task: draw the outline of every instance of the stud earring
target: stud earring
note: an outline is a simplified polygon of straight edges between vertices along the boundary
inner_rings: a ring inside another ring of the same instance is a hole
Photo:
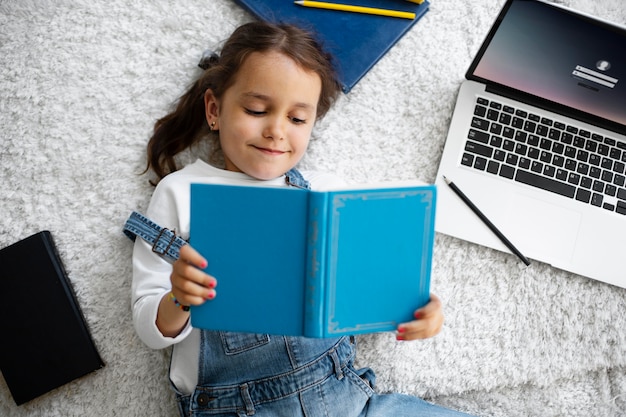
[[[216,121],[214,121],[210,123],[209,128],[210,131],[213,131],[215,127],[216,123]]]

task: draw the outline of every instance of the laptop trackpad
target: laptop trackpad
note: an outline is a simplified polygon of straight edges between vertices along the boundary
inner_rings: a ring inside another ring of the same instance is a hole
[[[523,195],[514,195],[509,200],[510,213],[517,213],[510,218],[508,226],[511,236],[520,236],[520,243],[514,242],[525,255],[541,261],[552,263],[558,260],[567,261],[571,259],[575,246],[582,214],[547,202]]]

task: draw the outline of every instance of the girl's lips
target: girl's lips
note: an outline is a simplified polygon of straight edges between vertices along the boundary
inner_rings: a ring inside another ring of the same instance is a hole
[[[271,155],[281,155],[285,153],[285,151],[274,149],[259,147],[257,147],[255,146],[256,149],[266,154]]]

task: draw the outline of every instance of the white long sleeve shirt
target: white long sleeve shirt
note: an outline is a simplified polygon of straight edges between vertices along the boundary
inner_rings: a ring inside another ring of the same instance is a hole
[[[132,305],[134,326],[139,337],[148,346],[154,349],[162,349],[173,345],[170,378],[178,390],[184,394],[191,394],[197,385],[200,332],[189,324],[175,338],[163,336],[156,325],[157,312],[161,298],[171,290],[170,274],[173,266],[151,250],[151,245],[139,238],[135,242],[133,257]],[[161,226],[173,230],[184,239],[188,239],[190,226],[190,183],[205,183],[264,186],[286,186],[284,176],[268,181],[260,181],[243,173],[228,171],[216,168],[200,160],[163,178],[155,189],[149,206],[145,214],[150,219]],[[301,172],[310,183],[312,189],[322,189],[345,185],[343,181],[334,175],[312,172]]]

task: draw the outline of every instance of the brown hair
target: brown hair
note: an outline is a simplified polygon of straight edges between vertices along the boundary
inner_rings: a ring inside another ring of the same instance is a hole
[[[156,122],[153,134],[148,143],[147,152],[148,159],[146,171],[152,168],[159,180],[168,174],[179,169],[175,160],[175,156],[197,143],[210,132],[205,115],[204,94],[210,88],[216,98],[220,99],[228,88],[234,83],[235,77],[247,56],[254,52],[277,51],[294,60],[298,65],[319,75],[322,85],[317,107],[317,119],[324,116],[338,96],[340,89],[333,66],[330,54],[324,52],[320,44],[311,33],[292,25],[270,23],[257,21],[242,25],[235,30],[223,46],[219,58],[216,54],[201,62],[204,72],[179,99],[175,110]]]

